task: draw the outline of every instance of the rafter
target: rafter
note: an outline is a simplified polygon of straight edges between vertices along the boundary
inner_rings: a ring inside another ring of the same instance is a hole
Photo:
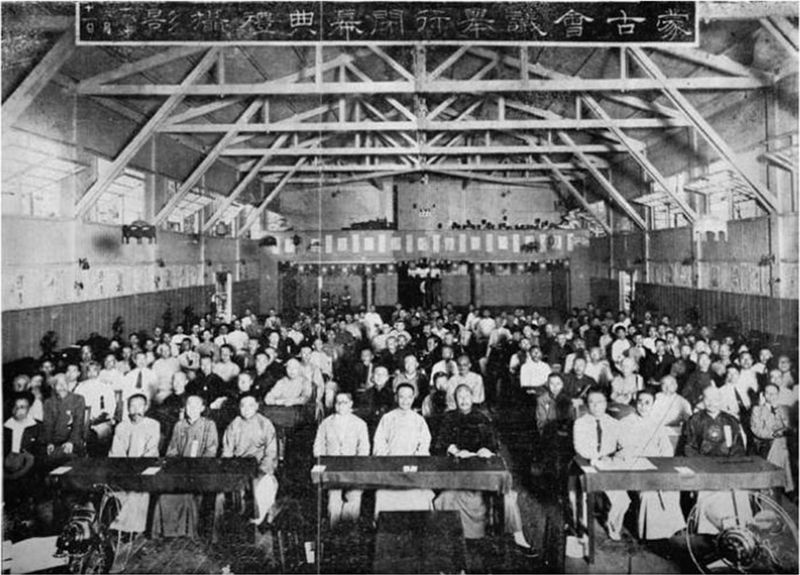
[[[409,81],[414,81],[414,75],[409,71],[393,58],[386,53],[382,48],[376,45],[371,45],[367,47],[375,54],[385,62],[393,69]]]
[[[217,48],[211,47],[200,61],[179,85],[180,91],[170,96],[116,157],[106,173],[102,175],[95,181],[78,201],[75,208],[75,213],[78,218],[83,217],[89,209],[115,179],[119,176],[130,161],[155,132],[163,122],[174,110],[182,100],[187,89],[204,75],[216,63]]]
[[[598,170],[578,147],[569,135],[562,131],[558,131],[558,138],[567,145],[573,147],[573,152],[580,162],[614,201],[640,229],[646,230],[646,223],[625,198],[602,173]]]
[[[478,181],[518,187],[529,187],[535,183],[546,183],[550,181],[550,177],[523,177],[517,178],[490,176],[478,174],[470,171],[459,170],[443,168],[425,168],[425,172],[453,177],[469,181]],[[580,176],[568,176],[568,178],[580,179]]]
[[[584,78],[575,78],[552,80],[538,78],[526,80],[437,80],[422,84],[405,81],[347,82],[298,83],[287,81],[269,81],[261,83],[198,84],[189,88],[187,95],[198,96],[255,95],[282,95],[291,96],[307,94],[317,95],[360,94],[412,94],[420,92],[446,94],[488,92],[621,92],[658,90],[660,83],[650,78],[606,78],[602,79]],[[713,91],[722,90],[751,90],[763,87],[763,82],[752,78],[700,76],[694,77],[668,78],[667,85],[672,89]],[[110,85],[95,85],[78,88],[78,93],[111,96],[169,96],[179,91],[179,86],[172,84],[114,84]],[[300,79],[303,72],[291,75]]]
[[[663,191],[675,201],[687,219],[692,223],[697,220],[697,214],[686,202],[686,201],[670,188],[666,181],[659,171],[635,145],[629,141],[628,137],[617,125],[616,121],[611,118],[595,99],[590,96],[584,96],[583,99],[589,109],[602,119],[607,122],[609,128],[628,149],[629,153],[653,180],[661,187]]]
[[[452,53],[440,64],[433,71],[429,72],[428,77],[430,80],[434,80],[442,75],[445,71],[451,67],[470,49],[471,45],[467,44],[459,47]]]
[[[152,223],[157,226],[164,222],[175,208],[217,160],[222,152],[229,146],[231,142],[238,134],[238,130],[236,126],[243,125],[253,117],[260,109],[263,103],[259,100],[254,100],[242,113],[234,125],[214,146],[207,154],[200,163],[182,183],[174,194],[154,218]]]
[[[540,155],[541,159],[550,169],[555,180],[562,185],[573,198],[580,204],[584,211],[598,223],[608,235],[611,235],[611,229],[591,208],[588,202],[578,191],[567,177],[561,170],[558,165],[552,162],[547,155]]]
[[[689,118],[700,133],[730,167],[751,187],[765,209],[773,214],[777,208],[777,201],[775,197],[758,179],[743,169],[734,152],[731,148],[683,95],[666,81],[666,77],[641,48],[626,48],[634,57],[641,68],[652,78],[660,81],[662,90],[671,101],[678,108]]]
[[[172,48],[146,58],[124,64],[116,68],[94,75],[79,82],[77,87],[89,87],[104,84],[125,78],[163,65],[173,61],[191,56],[195,54],[203,52],[206,48],[202,46],[181,46]]]
[[[438,168],[455,169],[465,171],[482,171],[486,172],[503,171],[539,171],[551,169],[547,165],[530,161],[522,162],[489,162],[483,161],[479,163],[474,162],[464,163],[453,162],[434,165]],[[406,165],[395,163],[378,163],[372,164],[344,163],[342,164],[319,164],[307,165],[297,169],[299,173],[351,173],[367,172],[379,170],[406,169]],[[290,167],[286,163],[262,167],[261,172],[266,173],[282,172]],[[579,169],[572,163],[558,163],[558,167],[564,170],[574,170]],[[608,164],[600,165],[590,159],[591,163],[599,168],[607,168]],[[425,163],[419,167],[426,168],[432,168],[433,164]]]
[[[695,48],[680,46],[672,46],[665,45],[661,46],[654,46],[655,50],[686,61],[710,68],[723,73],[738,76],[754,78],[762,81],[764,86],[768,87],[772,85],[773,79],[771,75],[759,70],[752,69],[738,62],[723,54],[714,54]]]
[[[226,108],[241,102],[241,98],[230,98],[223,100],[214,102],[204,105],[196,107],[191,107],[187,110],[183,112],[170,117],[167,121],[169,123],[179,123],[204,116],[209,114]]]
[[[238,237],[242,237],[247,230],[258,220],[271,201],[278,195],[295,174],[297,169],[303,165],[307,160],[307,158],[300,158],[292,169],[285,174],[275,187],[270,192],[248,216],[238,233]]]
[[[284,121],[277,123],[249,123],[241,128],[242,132],[275,133],[280,132],[363,132],[386,131],[468,131],[505,130],[538,130],[561,129],[572,130],[595,129],[606,129],[605,122],[594,119],[587,119],[558,117],[549,119],[480,120],[442,121],[430,121],[425,119],[381,122],[366,120],[358,122],[294,122]],[[624,129],[647,129],[685,127],[691,124],[688,120],[675,118],[627,118],[616,120]],[[235,125],[230,123],[199,123],[197,124],[167,124],[160,127],[158,131],[168,133],[212,133],[227,132]]]
[[[263,155],[260,159],[256,161],[242,180],[238,182],[234,188],[225,198],[214,214],[208,219],[202,229],[203,233],[209,231],[243,192],[247,187],[259,174],[262,169],[273,155],[268,153]],[[276,140],[272,146],[276,149],[282,147],[288,139],[288,135],[281,135]]]
[[[627,152],[627,148],[620,144],[585,144],[565,145],[541,143],[535,146],[433,146],[426,145],[414,146],[405,146],[396,148],[386,147],[376,147],[356,149],[350,148],[319,148],[318,153],[324,156],[329,149],[337,155],[373,155],[377,156],[414,155],[458,155],[497,154],[563,153],[571,153],[576,148],[585,153],[614,153]],[[267,152],[268,148],[256,147],[250,148],[229,148],[222,152],[222,156],[259,156]],[[290,156],[296,156],[315,155],[315,150],[294,147],[281,149],[281,155]]]
[[[13,125],[36,97],[56,75],[61,67],[71,56],[75,48],[75,29],[71,27],[64,31],[56,43],[2,104],[2,110],[3,132]]]
[[[760,23],[785,50],[791,55],[796,58],[798,57],[798,31],[787,19],[770,16],[770,17],[761,19]]]

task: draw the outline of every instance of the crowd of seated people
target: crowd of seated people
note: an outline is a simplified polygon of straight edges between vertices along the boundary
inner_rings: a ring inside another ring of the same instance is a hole
[[[710,457],[749,452],[763,456],[785,470],[789,493],[796,483],[797,386],[791,356],[754,346],[738,335],[715,336],[707,327],[674,324],[668,316],[635,318],[601,311],[591,304],[556,323],[533,310],[492,311],[471,306],[464,313],[450,304],[438,309],[406,309],[399,304],[381,316],[374,307],[298,313],[289,319],[271,310],[261,318],[249,312],[227,324],[215,324],[209,316],[194,323],[111,340],[103,350],[85,346],[74,361],[43,357],[34,371],[15,376],[5,394],[4,461],[7,507],[32,505],[44,473],[76,457],[229,457],[252,456],[259,461],[259,475],[253,484],[257,524],[268,518],[279,491],[279,423],[270,419],[276,408],[298,408],[318,427],[308,455],[442,455],[454,457],[490,457],[505,452],[498,435],[498,414],[508,406],[523,406],[529,416],[535,458],[542,461],[558,489],[566,485],[566,467],[576,453],[591,460],[683,453]],[[126,493],[114,528],[131,533],[144,532],[149,507],[154,508],[153,535],[197,535],[202,502],[193,496],[164,495],[152,506],[145,494]],[[383,489],[375,494],[375,512],[398,509],[458,509],[468,537],[482,537],[487,517],[482,494],[475,492]],[[666,538],[683,526],[683,516],[674,512],[675,493],[637,493],[639,537]],[[361,517],[361,490],[330,491],[328,505],[331,525]],[[625,491],[609,493],[608,533],[618,539],[632,498]],[[514,491],[504,500],[506,530],[520,547],[528,550]],[[226,501],[217,496],[215,517]]]

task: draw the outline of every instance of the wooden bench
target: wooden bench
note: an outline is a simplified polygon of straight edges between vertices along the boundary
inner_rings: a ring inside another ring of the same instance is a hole
[[[466,571],[466,550],[462,524],[458,511],[417,511],[413,512],[381,512],[378,521],[373,567],[373,573],[458,573]]]

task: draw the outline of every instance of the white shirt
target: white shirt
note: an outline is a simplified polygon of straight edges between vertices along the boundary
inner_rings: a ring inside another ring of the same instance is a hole
[[[575,452],[579,455],[589,460],[613,454],[620,448],[620,423],[606,414],[597,419],[588,413],[576,419],[573,429],[573,441]],[[600,449],[598,449],[598,441],[597,424],[600,420],[601,434]]]
[[[20,422],[13,418],[10,418],[5,422],[4,427],[11,430],[12,434],[11,449],[11,453],[19,453],[21,449],[21,444],[23,436],[24,430],[29,427],[36,425],[36,421],[28,414],[27,418]]]
[[[246,349],[249,341],[249,337],[245,331],[241,330],[235,330],[226,335],[228,339],[228,344],[233,346],[235,351],[239,352],[238,351]]]
[[[382,416],[375,433],[373,445],[373,455],[379,456],[396,455],[411,455],[426,456],[430,454],[431,435],[425,419],[414,411],[397,408]]]
[[[155,372],[149,368],[140,369],[134,368],[124,376],[122,387],[122,399],[126,404],[128,397],[137,393],[143,393],[150,401],[157,391],[158,385],[158,378]],[[137,388],[138,377],[141,372],[142,378],[142,389]]]
[[[520,369],[520,386],[523,388],[531,388],[540,387],[546,384],[548,376],[552,371],[550,365],[541,360],[537,361],[529,360],[524,363]]]
[[[99,379],[89,379],[79,384],[75,391],[75,393],[84,397],[86,407],[90,409],[90,417],[93,419],[100,416],[104,412],[111,416],[115,415],[116,405],[116,401],[113,387],[109,384],[103,381]]]
[[[457,374],[451,377],[448,382],[446,392],[446,398],[447,410],[453,410],[457,408],[455,397],[456,388],[461,385],[467,385],[472,391],[474,404],[482,404],[485,400],[485,393],[483,380],[481,375],[470,371],[464,376]]]

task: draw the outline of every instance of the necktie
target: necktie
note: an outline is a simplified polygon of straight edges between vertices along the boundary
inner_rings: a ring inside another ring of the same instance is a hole
[[[136,388],[138,389],[142,389],[143,385],[143,373],[140,369],[139,372],[137,376]]]
[[[104,398],[102,395],[100,398],[100,407],[101,411],[105,410],[105,403]]]
[[[598,456],[600,455],[602,447],[602,429],[600,420],[598,419],[596,422],[597,444],[597,448]]]
[[[772,406],[771,409],[772,414],[775,415],[776,415],[776,407],[774,406]]]

